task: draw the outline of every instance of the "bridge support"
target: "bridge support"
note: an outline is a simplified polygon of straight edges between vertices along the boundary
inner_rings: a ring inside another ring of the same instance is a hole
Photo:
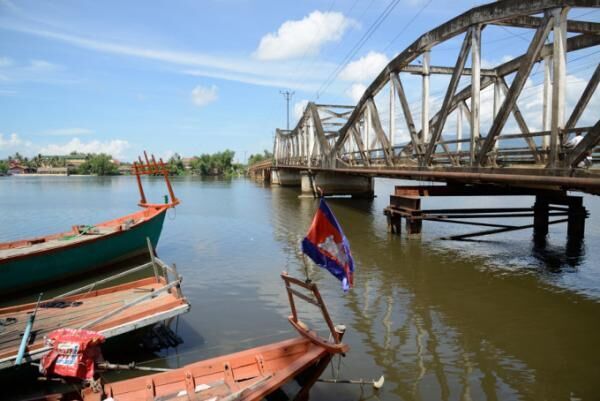
[[[300,186],[301,182],[300,173],[296,171],[283,169],[271,169],[271,183],[276,185],[287,186],[294,186],[292,187]]]
[[[570,196],[562,191],[510,188],[482,185],[463,186],[459,185],[450,185],[446,186],[397,186],[394,193],[390,198],[390,205],[383,210],[388,220],[388,232],[401,234],[401,218],[405,219],[408,238],[416,238],[420,236],[423,220],[487,227],[486,230],[465,234],[453,235],[441,239],[462,240],[488,235],[533,228],[535,241],[545,240],[550,224],[567,223],[568,241],[572,243],[580,242],[584,238],[585,223],[588,213],[583,204],[583,198],[579,196]],[[500,207],[491,208],[437,209],[421,210],[421,197],[436,196],[514,196],[517,195],[536,196],[535,204],[529,208]],[[482,222],[481,219],[515,218],[527,218],[533,217],[533,224],[511,225]]]
[[[301,172],[301,189],[303,194],[310,194],[316,197],[320,196],[345,195],[351,195],[352,197],[367,198],[374,198],[374,181],[372,177],[326,172]]]

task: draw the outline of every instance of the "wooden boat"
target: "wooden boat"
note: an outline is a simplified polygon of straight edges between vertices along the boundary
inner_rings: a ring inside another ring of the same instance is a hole
[[[98,281],[48,300],[43,300],[38,304],[34,303],[0,308],[0,370],[14,365],[22,339],[30,315],[36,309],[36,314],[32,329],[32,339],[25,350],[24,361],[29,362],[40,359],[50,348],[44,344],[44,336],[50,332],[62,328],[78,328],[96,331],[109,338],[159,322],[186,312],[190,309],[190,305],[182,295],[179,286],[181,279],[175,270],[152,256],[152,261],[129,270]],[[94,289],[107,283],[149,268],[154,268],[155,276],[101,289]],[[168,271],[174,275],[174,279],[170,281]]]
[[[143,210],[112,220],[89,226],[73,226],[70,231],[41,237],[4,243],[0,243],[0,296],[4,297],[15,292],[87,273],[134,257],[146,252],[146,238],[150,238],[153,248],[158,243],[167,209],[180,203],[175,196],[168,177],[168,169],[161,159],[158,163],[153,156],[150,161],[146,155],[146,164],[140,160],[134,163],[132,171],[136,176],[141,198],[139,205]],[[140,175],[164,175],[171,201],[164,204],[152,204],[147,202],[145,196]]]
[[[137,400],[209,400],[213,401],[260,400],[276,391],[292,379],[302,377],[302,392],[306,392],[318,378],[326,367],[333,355],[346,352],[349,348],[341,340],[345,327],[333,325],[316,285],[295,279],[284,273],[282,277],[285,282],[293,315],[288,318],[293,326],[299,333],[299,337],[195,363],[167,372],[144,376],[118,382],[105,384],[101,392],[94,392],[90,387],[83,391],[82,398],[86,401],[106,399],[116,401]],[[310,329],[298,319],[294,296],[320,308],[329,329],[331,341],[326,340]],[[295,399],[303,399],[302,394],[298,394]],[[301,292],[292,286],[303,288]]]

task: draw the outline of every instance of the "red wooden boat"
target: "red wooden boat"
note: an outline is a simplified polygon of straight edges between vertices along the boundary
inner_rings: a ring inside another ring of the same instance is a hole
[[[45,342],[44,337],[53,331],[62,328],[85,329],[96,331],[107,339],[148,326],[187,312],[190,308],[190,303],[183,297],[179,287],[181,279],[175,270],[157,258],[152,257],[150,262],[84,286],[53,298],[42,300],[39,306],[33,303],[0,308],[0,321],[2,325],[0,332],[0,369],[10,368],[15,365],[23,334],[28,324],[28,317],[35,311],[35,320],[32,325],[36,337],[27,343],[23,360],[29,362],[38,360],[51,349]],[[154,267],[155,276],[132,281],[106,288],[96,289],[112,281],[119,280]],[[174,279],[169,279],[169,270]]]
[[[36,287],[93,271],[145,253],[147,249],[146,237],[150,239],[153,247],[157,245],[167,209],[180,203],[175,196],[169,180],[167,167],[162,160],[157,162],[153,156],[149,160],[145,153],[146,162],[135,162],[132,171],[136,176],[141,199],[139,204],[143,210],[112,220],[89,226],[73,226],[70,231],[29,239],[0,243],[0,296],[5,296],[24,289]],[[146,201],[140,175],[163,175],[169,192],[170,201],[163,204],[153,204]]]
[[[85,401],[108,400],[115,401],[138,400],[152,400],[156,401],[179,400],[231,401],[235,400],[257,401],[275,392],[288,382],[296,378],[301,380],[302,389],[294,397],[299,400],[306,399],[309,389],[319,377],[334,355],[346,353],[350,347],[341,342],[345,330],[345,326],[334,326],[316,285],[295,279],[283,272],[282,277],[285,283],[292,312],[289,320],[300,335],[295,338],[197,362],[174,370],[86,388],[76,397]],[[328,328],[330,340],[322,338],[299,320],[296,308],[295,297],[319,307]],[[41,399],[55,399],[50,395]]]

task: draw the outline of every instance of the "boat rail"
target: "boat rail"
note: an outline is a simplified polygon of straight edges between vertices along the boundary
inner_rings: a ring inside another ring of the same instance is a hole
[[[345,353],[349,349],[348,345],[341,342],[341,338],[345,330],[345,326],[341,325],[335,326],[330,316],[316,284],[309,281],[305,282],[296,278],[289,276],[287,272],[283,272],[280,277],[284,280],[292,314],[288,319],[294,328],[303,336],[307,338],[312,342],[327,349],[330,353]],[[324,340],[313,331],[303,322],[299,320],[294,297],[302,300],[319,308],[326,323],[329,329],[331,338],[333,342]],[[292,287],[294,286],[298,287],[310,292],[310,295]]]

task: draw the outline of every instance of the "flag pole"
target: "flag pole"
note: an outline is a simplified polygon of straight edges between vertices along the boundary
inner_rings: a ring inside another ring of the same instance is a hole
[[[312,282],[311,281],[309,274],[308,266],[306,261],[306,257],[304,253],[305,252],[301,252],[302,256],[302,259],[304,267],[306,278],[305,282],[308,284]]]

